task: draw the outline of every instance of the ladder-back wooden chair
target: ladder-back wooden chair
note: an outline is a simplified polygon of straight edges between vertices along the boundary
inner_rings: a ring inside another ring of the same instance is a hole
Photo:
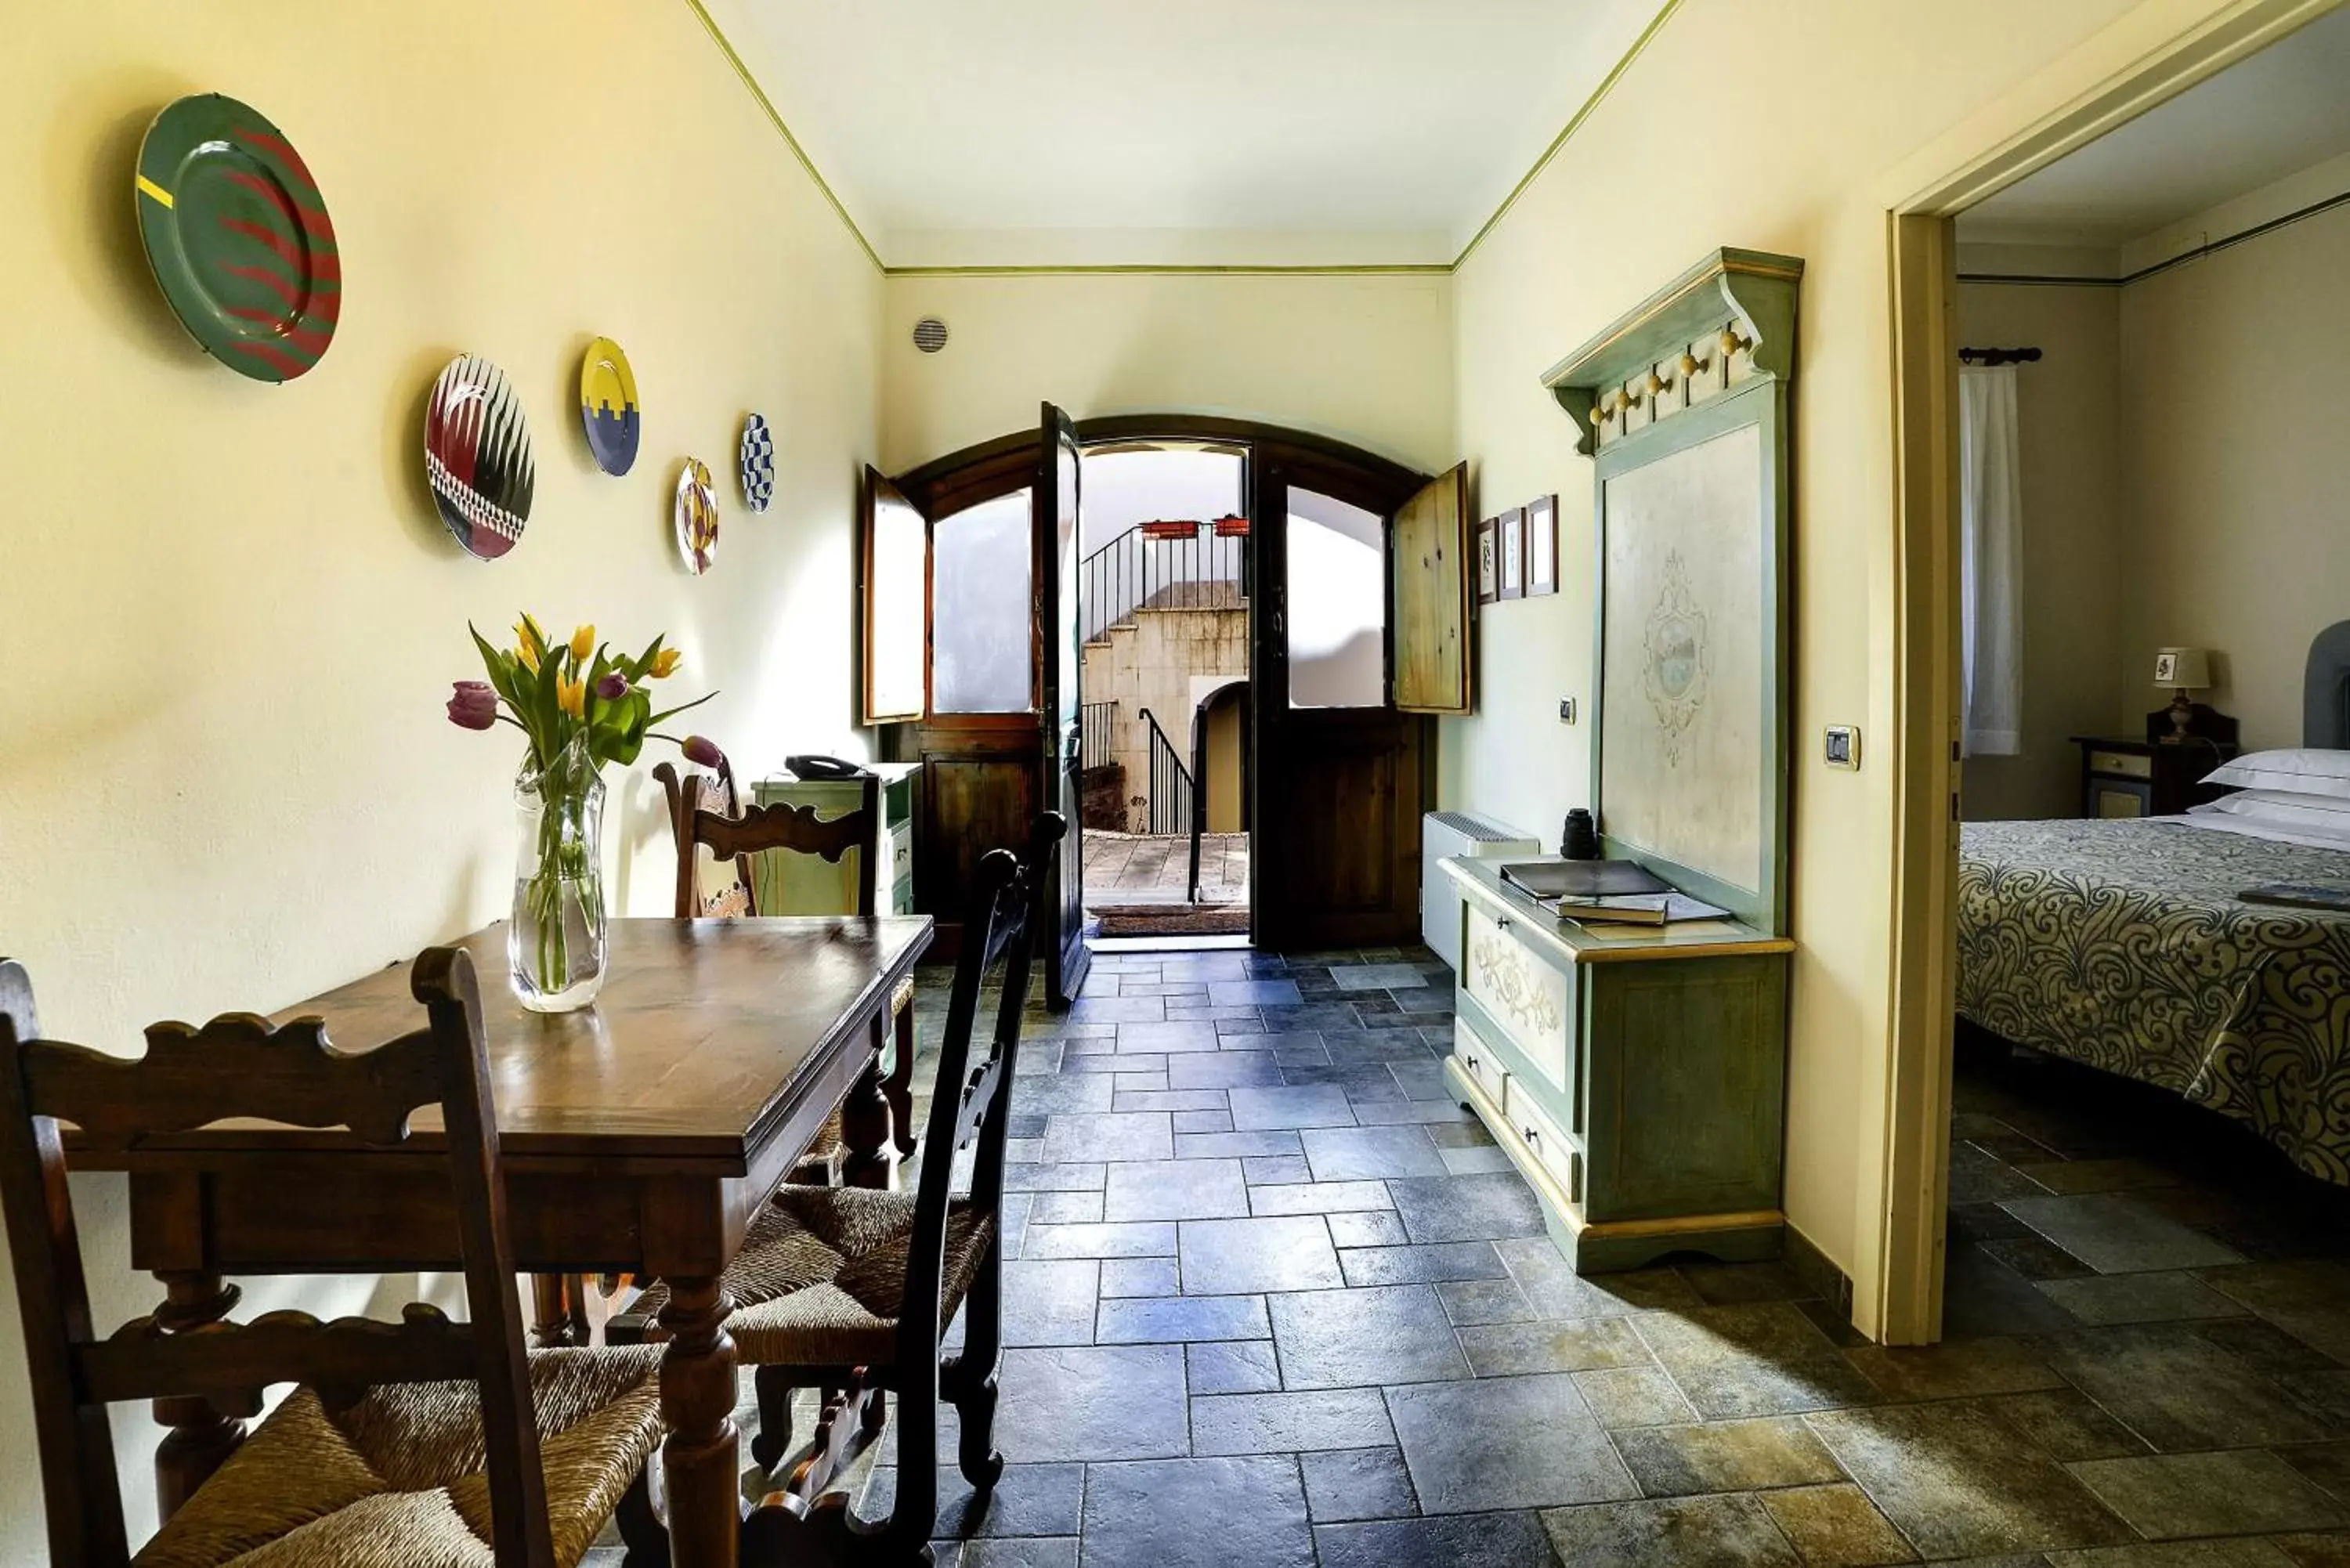
[[[732,776],[691,774],[682,777],[665,761],[653,769],[667,795],[677,857],[676,916],[682,919],[759,913],[752,857],[767,850],[812,854],[836,865],[853,848],[862,856],[855,909],[837,911],[870,919],[877,911],[877,888],[887,868],[877,865],[880,817],[879,778],[863,777],[858,807],[844,815],[821,819],[812,805],[740,806]],[[893,1062],[880,1085],[892,1124],[890,1136],[900,1157],[911,1157],[917,1146],[912,1127],[911,1082],[916,1046],[912,981],[910,978],[892,997],[889,1010],[894,1028]],[[698,848],[708,847],[719,862],[733,861],[740,886],[707,901],[700,886]]]
[[[276,1026],[248,1013],[149,1028],[145,1056],[128,1060],[40,1037],[30,982],[21,965],[0,959],[0,1189],[30,1372],[52,1563],[82,1568],[225,1568],[259,1560],[277,1568],[566,1568],[577,1563],[617,1508],[631,1542],[657,1554],[666,1543],[645,1502],[642,1470],[662,1438],[654,1350],[525,1350],[477,989],[470,960],[457,950],[431,949],[417,959],[411,984],[425,1026],[364,1054],[337,1051],[316,1018]],[[412,1111],[441,1106],[472,1322],[453,1323],[433,1307],[411,1304],[399,1324],[274,1311],[249,1322],[175,1322],[169,1309],[99,1338],[93,1327],[58,1124],[109,1150],[240,1116],[313,1128],[343,1128],[366,1147],[405,1143]],[[135,1556],[130,1552],[106,1406],[132,1400],[206,1401],[224,1413],[253,1414],[260,1389],[283,1381],[299,1384],[248,1438],[230,1423],[219,1466],[184,1498],[164,1496],[164,1526]]]
[[[992,1439],[1002,1341],[1001,1211],[1010,1101],[1035,938],[1055,886],[1053,858],[1066,829],[1063,817],[1051,813],[1038,819],[1021,857],[998,848],[980,861],[952,984],[917,1188],[914,1193],[786,1186],[755,1220],[723,1286],[736,1306],[726,1325],[742,1362],[755,1366],[762,1428],[754,1456],[771,1467],[789,1449],[791,1390],[809,1386],[830,1392],[808,1456],[744,1523],[743,1564],[861,1562],[914,1563],[925,1550],[937,1516],[937,1407],[942,1396],[960,1416],[959,1468],[976,1491],[989,1492],[1003,1469]],[[877,1525],[853,1518],[846,1496],[826,1489],[882,1427],[888,1392],[899,1400],[898,1476],[893,1513]],[[997,971],[1002,981],[991,1033],[976,1060],[972,1049],[985,982]],[[941,1357],[941,1338],[960,1308],[965,1318],[961,1354]],[[954,1192],[957,1157],[972,1149],[968,1193]]]

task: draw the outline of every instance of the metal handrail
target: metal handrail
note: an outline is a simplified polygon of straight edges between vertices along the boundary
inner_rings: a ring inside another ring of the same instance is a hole
[[[1197,794],[1192,774],[1153,713],[1147,707],[1139,711],[1149,732],[1149,760],[1148,833],[1154,836],[1174,836],[1196,831]]]
[[[1114,700],[1082,703],[1080,716],[1080,768],[1087,771],[1111,764],[1115,761],[1114,729],[1118,702]]]
[[[1151,538],[1139,523],[1083,558],[1078,566],[1080,619],[1085,641],[1099,640],[1112,627],[1127,622],[1138,609],[1155,607],[1214,607],[1210,595],[1201,590],[1205,584],[1234,584],[1242,599],[1248,597],[1248,556],[1245,535],[1220,535],[1204,524],[1181,538]]]

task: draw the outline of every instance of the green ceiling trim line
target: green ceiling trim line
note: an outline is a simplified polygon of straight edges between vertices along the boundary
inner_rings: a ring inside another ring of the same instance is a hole
[[[791,130],[765,92],[701,0],[686,0],[742,82],[757,101],[802,167],[877,270],[888,272],[879,255]]]
[[[888,277],[1010,277],[1081,275],[1120,276],[1152,275],[1323,276],[1450,275],[1454,269],[1452,263],[1420,264],[1109,264],[884,266]]]
[[[1680,6],[1682,0],[1669,0],[1648,24],[1525,174],[1454,260],[1452,269],[1459,270],[1594,112]]]

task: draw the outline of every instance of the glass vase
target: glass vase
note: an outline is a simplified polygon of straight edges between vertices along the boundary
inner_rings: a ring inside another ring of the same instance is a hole
[[[525,1009],[548,1013],[575,1011],[593,1004],[607,971],[608,920],[601,878],[601,819],[606,790],[582,739],[575,741],[545,770],[527,759],[516,780],[517,857],[508,950],[512,988]]]

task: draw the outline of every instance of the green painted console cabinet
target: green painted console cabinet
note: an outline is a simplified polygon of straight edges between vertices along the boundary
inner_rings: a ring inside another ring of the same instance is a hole
[[[879,779],[880,822],[874,845],[847,853],[837,865],[813,856],[773,851],[756,857],[753,872],[758,909],[767,915],[840,914],[857,909],[859,879],[882,868],[874,905],[880,914],[912,914],[913,809],[920,763],[868,763]],[[803,780],[786,774],[754,782],[751,789],[754,805],[812,805],[827,819],[856,810],[864,786],[859,780]]]

